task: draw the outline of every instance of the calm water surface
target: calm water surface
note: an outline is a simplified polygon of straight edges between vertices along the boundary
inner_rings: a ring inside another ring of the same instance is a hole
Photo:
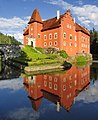
[[[5,66],[3,70],[0,67],[0,116],[0,120],[98,120],[98,68],[98,64],[92,64],[94,65],[89,65],[85,67],[84,66],[78,67],[73,66],[70,70],[59,72],[60,73],[45,74],[34,76],[34,75],[26,77],[21,77],[21,73],[19,69],[14,69],[11,67]]]

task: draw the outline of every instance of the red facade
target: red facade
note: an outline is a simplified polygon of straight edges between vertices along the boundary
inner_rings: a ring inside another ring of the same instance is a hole
[[[77,53],[89,53],[90,51],[90,34],[88,30],[86,28],[82,27],[76,23],[75,24],[75,20],[72,17],[72,16],[69,9],[66,13],[62,14],[64,15],[59,15],[56,17],[43,21],[42,20],[39,13],[37,9],[35,9],[34,12],[33,12],[29,22],[28,21],[28,26],[25,28],[24,33],[24,45],[32,45],[34,47],[39,47],[46,48],[50,47],[59,49],[60,50],[64,50],[70,55],[75,55]]]

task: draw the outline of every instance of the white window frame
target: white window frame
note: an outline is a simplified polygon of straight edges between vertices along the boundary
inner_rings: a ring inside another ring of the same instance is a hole
[[[54,41],[54,46],[57,46],[58,44],[58,42],[56,41]],[[55,43],[56,43],[56,44],[55,45]]]
[[[74,39],[73,38],[72,34],[70,34],[70,40]]]
[[[47,35],[44,35],[44,40],[47,40]]]
[[[63,38],[66,39],[66,33],[64,31]]]
[[[77,47],[77,43],[75,43],[75,47]]]
[[[64,41],[63,45],[66,46],[66,41]]]
[[[69,28],[69,24],[67,24],[67,28]]]
[[[57,90],[57,86],[58,88],[57,84],[54,84],[54,90]]]
[[[49,34],[49,40],[53,39],[52,38],[52,34]],[[51,37],[50,38],[50,36],[51,36]]]
[[[44,42],[44,46],[47,46],[47,42]]]
[[[54,33],[54,39],[57,39],[58,35],[57,37],[57,33]],[[56,34],[56,38],[55,36]]]
[[[40,34],[38,34],[38,38],[40,38]]]
[[[49,42],[49,46],[52,46],[52,42]]]
[[[70,46],[72,46],[72,42],[70,42]]]
[[[31,28],[31,32],[33,29],[34,28]]]
[[[75,34],[75,41],[77,41],[77,38]]]

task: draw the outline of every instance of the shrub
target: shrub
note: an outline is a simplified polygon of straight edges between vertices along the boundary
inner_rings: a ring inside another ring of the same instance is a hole
[[[81,56],[80,56],[76,58],[76,61],[79,62],[86,62],[87,61],[87,57]]]
[[[62,50],[60,52],[60,56],[64,57],[62,58],[67,58],[68,57],[68,53],[67,55],[66,51]]]

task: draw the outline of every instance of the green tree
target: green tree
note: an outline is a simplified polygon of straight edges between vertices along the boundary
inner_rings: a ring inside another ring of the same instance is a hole
[[[4,34],[0,32],[0,44],[23,44],[21,42],[17,41],[14,37],[13,35],[13,37],[11,36],[6,35],[8,34],[4,35]]]

